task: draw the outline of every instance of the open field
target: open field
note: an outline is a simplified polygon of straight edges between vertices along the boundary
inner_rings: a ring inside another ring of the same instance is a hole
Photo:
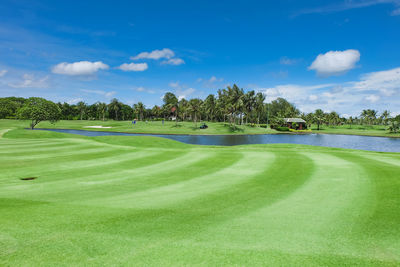
[[[119,136],[91,138],[45,131],[5,130],[17,126],[1,127],[0,150],[0,265],[10,266],[33,265],[49,266],[126,265],[152,265],[156,266],[175,265],[295,265],[299,266],[376,265],[398,266],[400,262],[400,154],[370,152],[295,145],[259,145],[228,147],[193,146],[155,137],[125,137]],[[38,177],[32,181],[20,178]]]

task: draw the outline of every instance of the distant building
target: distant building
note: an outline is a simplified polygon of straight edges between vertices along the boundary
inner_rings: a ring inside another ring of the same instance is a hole
[[[300,118],[284,118],[285,124],[286,122],[287,127],[291,129],[302,130],[307,128],[306,121]]]

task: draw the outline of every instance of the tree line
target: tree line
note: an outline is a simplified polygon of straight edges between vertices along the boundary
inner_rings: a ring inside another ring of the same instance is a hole
[[[303,113],[293,104],[282,98],[278,98],[269,103],[265,103],[265,97],[263,93],[252,90],[246,92],[235,84],[224,89],[218,90],[216,95],[210,94],[205,99],[193,98],[188,100],[184,98],[178,99],[176,95],[168,91],[163,98],[163,104],[159,106],[146,107],[141,101],[131,106],[123,103],[114,97],[109,103],[99,102],[90,105],[82,101],[75,104],[47,102],[42,102],[47,104],[52,103],[51,112],[55,114],[50,119],[75,120],[158,120],[193,121],[196,125],[198,121],[206,121],[225,122],[234,125],[241,125],[250,123],[258,126],[268,124],[275,127],[284,125],[282,118],[299,117],[304,119],[309,125],[316,124],[318,129],[321,125],[336,126],[345,124],[351,125],[391,125],[398,129],[400,119],[399,115],[393,118],[387,109],[380,114],[375,110],[367,109],[362,111],[359,116],[346,118],[333,111],[328,113],[320,109],[310,113]],[[0,118],[29,118],[27,106],[37,106],[38,98],[5,97],[0,99]]]

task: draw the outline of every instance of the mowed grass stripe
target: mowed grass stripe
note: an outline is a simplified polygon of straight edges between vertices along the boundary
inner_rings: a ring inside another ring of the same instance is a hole
[[[227,243],[234,248],[244,247],[240,244],[249,244],[248,249],[268,248],[273,251],[280,251],[284,253],[304,254],[315,253],[326,254],[333,253],[340,254],[346,257],[355,255],[345,255],[344,251],[352,251],[353,242],[345,237],[362,218],[368,214],[368,210],[363,209],[370,194],[371,186],[369,180],[365,178],[365,173],[362,168],[341,158],[325,153],[316,153],[308,152],[300,154],[312,160],[314,166],[314,170],[305,183],[279,200],[236,220],[228,222],[213,230],[214,235],[219,236],[218,229],[226,229],[232,232]],[[299,168],[304,167],[299,163]],[[234,233],[234,229],[239,230]]]
[[[170,235],[183,240],[189,238],[197,240],[209,236],[208,229],[213,228],[225,221],[241,216],[266,205],[266,203],[276,201],[280,194],[275,194],[275,189],[281,188],[278,183],[274,186],[269,186],[274,177],[268,177],[267,173],[280,169],[289,157],[282,157],[279,155],[273,162],[280,164],[271,164],[270,168],[266,167],[263,172],[258,175],[251,176],[239,183],[232,184],[224,189],[214,192],[206,192],[201,196],[185,201],[178,202],[172,206],[158,208],[153,207],[145,209],[134,209],[122,217],[105,218],[100,224],[107,228],[113,224],[117,228],[110,229],[112,232],[125,231],[122,229],[129,228],[129,236],[146,236],[149,238],[165,238]],[[312,161],[304,157],[295,154],[294,158],[303,164],[303,168],[295,175],[288,173],[288,178],[293,183],[283,184],[281,192],[286,193],[293,191],[306,180],[313,168]],[[128,221],[134,224],[135,228],[131,228],[127,223]],[[279,181],[281,177],[279,176],[275,178]],[[194,233],[200,233],[199,237]]]
[[[227,164],[228,162],[219,161],[218,168],[215,168],[213,172],[202,175],[195,176],[194,179],[184,180],[164,186],[152,188],[148,190],[127,194],[105,199],[103,206],[121,207],[125,203],[132,203],[132,206],[138,208],[163,208],[172,206],[178,203],[184,202],[193,199],[201,198],[205,195],[224,190],[232,186],[263,172],[269,167],[274,158],[273,153],[243,152],[230,154],[236,154],[241,157],[233,164]],[[252,168],[248,168],[251,164]]]
[[[26,164],[20,163],[27,167],[18,169],[17,171],[11,170],[9,172],[5,172],[0,176],[10,177],[10,175],[14,175],[14,177],[26,177],[30,176],[41,177],[57,177],[60,173],[60,172],[64,174],[78,171],[81,172],[86,172],[93,168],[103,168],[109,165],[121,164],[128,161],[129,162],[141,157],[156,156],[158,153],[154,151],[143,151],[137,150],[133,152],[121,152],[105,148],[101,150],[97,149],[95,152],[71,155],[65,156],[61,162],[59,158],[54,158],[50,153],[48,157],[40,160],[45,160],[46,163],[39,166],[36,164],[30,164],[29,160]],[[41,179],[36,182],[45,182],[49,179]]]
[[[179,167],[165,171],[161,170],[157,173],[140,173],[140,176],[135,179],[131,178],[126,182],[132,184],[132,189],[127,192],[125,191],[110,197],[104,197],[91,200],[83,203],[91,205],[100,205],[114,207],[128,206],[131,208],[144,208],[149,206],[153,206],[158,203],[157,208],[171,204],[169,199],[173,193],[175,201],[181,201],[189,197],[182,192],[187,192],[192,197],[196,196],[190,187],[201,184],[210,190],[210,184],[213,184],[213,190],[219,190],[216,186],[217,180],[223,180],[223,176],[230,175],[237,169],[237,166],[243,166],[242,160],[245,156],[241,153],[225,153],[223,152],[211,153],[203,151],[198,151],[195,153],[201,156],[188,161],[180,162]],[[220,170],[232,169],[229,173]]]
[[[352,236],[354,240],[360,240],[357,244],[359,249],[364,250],[366,254],[369,254],[371,258],[385,259],[393,263],[400,262],[400,230],[400,199],[399,195],[400,181],[400,167],[392,164],[372,160],[363,156],[344,154],[343,152],[342,157],[364,168],[368,178],[371,182],[373,186],[373,190],[368,203],[368,209],[369,213],[357,226],[352,228]]]
[[[6,188],[9,190],[13,190],[17,189],[24,190],[24,196],[30,199],[36,199],[36,197],[48,200],[55,201],[59,199],[64,199],[63,201],[72,200],[77,200],[82,201],[83,199],[90,198],[92,194],[98,195],[100,191],[104,193],[102,195],[112,194],[121,190],[132,190],[129,188],[136,188],[132,184],[136,182],[140,184],[143,180],[144,174],[149,173],[158,173],[169,169],[173,169],[174,166],[169,163],[181,162],[183,167],[199,159],[194,157],[183,160],[189,151],[170,154],[172,152],[161,152],[153,155],[154,151],[144,153],[131,161],[122,161],[118,164],[113,164],[102,167],[94,167],[86,169],[81,168],[59,172],[57,176],[50,176],[42,174],[40,179],[44,181],[39,184],[34,182],[28,185],[22,181]],[[93,177],[101,179],[101,183],[93,183]],[[88,176],[92,180],[89,186],[85,181]],[[125,180],[132,180],[129,185]],[[164,168],[153,168],[153,166],[159,166]],[[107,182],[103,182],[105,177]],[[6,193],[2,196],[8,196]]]

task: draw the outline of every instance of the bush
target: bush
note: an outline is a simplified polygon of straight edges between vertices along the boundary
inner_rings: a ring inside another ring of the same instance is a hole
[[[275,128],[277,131],[289,131],[289,128],[285,126],[279,126]]]
[[[259,124],[259,127],[266,128],[269,126],[266,124]]]

